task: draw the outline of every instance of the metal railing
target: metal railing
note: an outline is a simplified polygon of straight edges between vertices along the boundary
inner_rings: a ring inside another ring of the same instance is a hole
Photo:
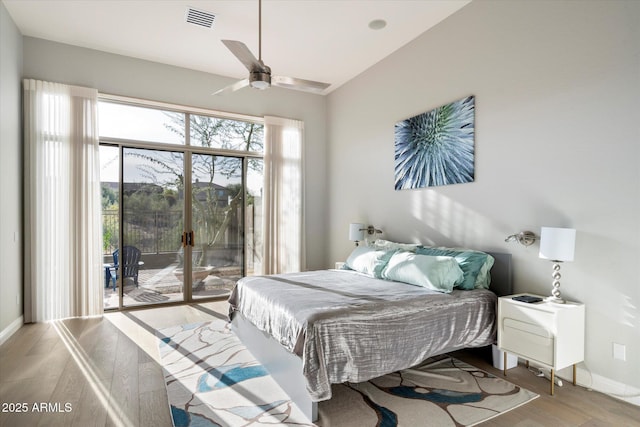
[[[125,244],[135,246],[140,249],[142,253],[149,254],[175,253],[181,246],[181,237],[184,229],[183,224],[183,211],[166,211],[148,210],[130,211],[126,210],[123,216],[123,235]],[[119,236],[119,219],[117,210],[102,210],[103,228],[103,255],[110,255],[117,249]],[[238,223],[238,217],[235,217],[227,227],[224,237],[215,247],[224,248],[235,247],[243,241],[241,230]],[[212,219],[211,222],[224,223],[225,213],[220,213],[217,219]],[[203,237],[197,233],[196,244],[203,244]],[[249,213],[253,214],[253,209],[248,209]],[[251,226],[255,219],[251,218]],[[215,234],[211,229],[211,235]],[[250,237],[253,239],[253,232]]]
[[[152,253],[156,254],[174,252],[180,248],[183,229],[183,222],[182,211],[124,211],[123,237],[126,242],[137,247],[144,253]],[[117,249],[117,245],[119,233],[119,223],[118,212],[113,210],[102,210],[103,224],[103,255],[109,255]]]

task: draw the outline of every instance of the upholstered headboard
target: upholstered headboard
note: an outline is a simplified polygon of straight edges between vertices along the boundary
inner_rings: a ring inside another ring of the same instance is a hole
[[[491,277],[490,289],[499,296],[509,295],[513,294],[511,260],[512,254],[488,252],[487,253],[494,257],[495,261],[490,273]]]

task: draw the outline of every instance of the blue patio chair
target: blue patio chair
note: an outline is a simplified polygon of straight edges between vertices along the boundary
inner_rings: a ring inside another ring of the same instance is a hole
[[[141,255],[141,251],[134,246],[123,246],[123,255],[122,259],[123,275],[123,279],[129,277],[133,278],[134,283],[138,288],[138,275]],[[119,272],[119,251],[118,249],[113,252],[113,257],[115,274],[113,276],[113,289],[116,290],[116,284]]]

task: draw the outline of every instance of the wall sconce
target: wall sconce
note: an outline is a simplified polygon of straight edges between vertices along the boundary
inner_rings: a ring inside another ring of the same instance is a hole
[[[522,231],[522,232],[508,236],[505,240],[505,242],[517,241],[519,243],[525,246],[529,246],[533,244],[537,240],[537,236],[533,232],[529,231]]]
[[[378,229],[371,225],[367,226],[361,223],[351,223],[349,226],[349,240],[354,241],[356,246],[358,246],[358,242],[364,240],[365,236],[364,237],[365,231],[369,236],[382,233],[382,230]]]
[[[349,239],[350,241],[354,241],[356,246],[358,246],[358,242],[364,240],[364,224],[358,223],[351,223],[349,227]]]

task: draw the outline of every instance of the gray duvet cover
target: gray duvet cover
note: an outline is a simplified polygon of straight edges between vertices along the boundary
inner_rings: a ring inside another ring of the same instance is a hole
[[[312,400],[317,401],[331,398],[331,383],[360,382],[413,366],[432,356],[467,347],[485,346],[494,343],[496,295],[488,290],[454,291],[450,294],[444,294],[408,284],[376,279],[352,271],[338,270],[323,270],[280,275],[245,277],[238,282],[230,297],[230,317],[239,312],[260,330],[269,334],[287,349],[301,357],[303,362],[303,371]]]

